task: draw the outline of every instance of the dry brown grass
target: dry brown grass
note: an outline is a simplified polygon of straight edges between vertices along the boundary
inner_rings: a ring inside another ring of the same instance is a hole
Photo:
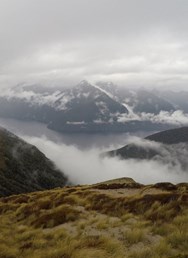
[[[126,190],[125,186],[121,197],[111,195],[109,187],[101,193],[99,189],[93,188],[90,186],[66,187],[63,189],[56,189],[48,191],[25,194],[0,199],[0,258],[31,257],[40,258],[63,258],[80,258],[85,257],[90,258],[94,257],[109,258],[145,258],[149,257],[158,258],[186,258],[188,255],[188,188],[186,184],[181,184],[170,190],[160,189],[152,191],[152,186],[140,186],[136,195],[126,195]]]

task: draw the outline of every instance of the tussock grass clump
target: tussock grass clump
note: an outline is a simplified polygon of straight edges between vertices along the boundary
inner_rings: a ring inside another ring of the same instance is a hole
[[[184,230],[188,228],[188,213],[184,214],[178,216],[174,218],[173,223],[178,229],[180,231],[186,231]]]
[[[179,202],[178,201],[174,202],[170,202],[166,204],[162,204],[157,201],[158,202],[154,202],[154,203],[151,207],[151,208],[146,211],[145,215],[144,215],[146,219],[150,219],[152,221],[163,221],[163,222],[171,220],[176,216],[178,215],[181,210],[181,207]]]
[[[39,210],[45,209],[46,210],[52,208],[52,203],[50,197],[46,197],[43,199],[39,200],[39,202],[37,204]]]
[[[17,208],[20,206],[17,204],[11,204],[5,203],[7,204],[0,203],[0,214],[4,214],[4,213],[17,210]]]
[[[37,204],[32,203],[30,204],[21,204],[19,208],[17,209],[15,214],[16,216],[17,221],[20,221],[25,219],[29,219],[30,217],[31,216],[38,217],[40,212],[41,212],[37,205]]]
[[[180,213],[179,215],[174,218],[171,222],[172,223],[167,222],[163,224],[157,224],[152,227],[152,232],[156,234],[158,234],[164,237],[166,237],[167,241],[172,247],[172,248],[180,250],[183,252],[187,252],[188,254],[188,230],[187,232],[188,226],[188,213]]]
[[[85,200],[74,194],[67,196],[64,198],[64,203],[72,205],[77,205],[84,206],[86,204]]]
[[[15,237],[15,239],[19,241],[19,242],[23,242],[32,240],[37,236],[39,236],[40,232],[40,231],[33,230],[31,227],[30,229],[26,231],[21,233],[22,234],[17,234]]]
[[[131,258],[165,258],[169,257],[170,258],[174,257],[173,254],[173,252],[171,247],[166,241],[162,241],[155,245],[146,246],[141,248],[142,249],[138,249],[131,251],[131,252],[129,256]]]
[[[99,230],[104,230],[109,228],[110,226],[110,221],[108,217],[103,219],[102,219],[97,223],[96,224],[96,228]]]
[[[173,248],[178,249],[184,252],[187,252],[188,255],[188,234],[187,229],[186,227],[186,232],[180,231],[177,230],[170,234],[167,238],[168,242],[170,243]]]
[[[150,248],[146,247],[144,248],[142,248],[139,250],[132,251],[129,256],[129,258],[159,258],[161,257],[157,257],[156,254],[154,254]]]
[[[109,257],[124,257],[120,255],[126,254],[124,252],[125,250],[123,246],[119,241],[109,238],[111,237],[100,236],[102,235],[98,235],[96,236],[91,236],[83,237],[80,242],[79,247],[81,247],[84,249],[92,249],[97,248],[95,249],[105,250],[107,256],[108,253]]]
[[[8,246],[4,244],[0,244],[0,258],[17,258],[19,257],[19,253],[17,249],[13,247],[8,247]]]
[[[166,223],[162,224],[164,223],[160,224],[162,223],[158,224],[160,223],[156,223],[152,225],[151,230],[152,233],[157,235],[164,236],[168,235],[169,234],[174,231],[174,227],[170,224]]]
[[[88,196],[87,199],[87,203],[88,203],[86,207],[89,210],[93,210],[101,212],[99,213],[107,214],[107,215],[120,217],[121,216],[125,213],[124,206],[125,198],[113,198],[105,194],[97,193],[94,192]]]
[[[154,253],[158,255],[159,257],[163,257],[172,255],[172,248],[170,244],[166,241],[165,240],[161,240],[158,244],[155,245],[153,249]]]
[[[143,229],[135,228],[134,227],[131,231],[131,229],[124,232],[123,237],[124,235],[124,239],[126,243],[126,244],[131,245],[141,242],[143,242],[145,239],[145,233]]]
[[[124,223],[128,221],[130,219],[134,217],[134,215],[130,213],[126,213],[122,215],[121,218],[122,222],[124,222]]]
[[[54,227],[61,224],[68,222],[77,220],[79,218],[80,212],[72,208],[68,205],[62,205],[49,211],[41,214],[37,217],[31,221],[31,225],[37,228],[39,227],[46,228],[50,227]]]
[[[75,258],[82,258],[84,257],[97,258],[95,257],[100,258],[108,258],[109,256],[108,252],[107,254],[105,250],[99,250],[95,248],[91,248],[89,249],[84,249],[78,250],[76,254],[75,253]]]
[[[63,250],[62,251],[60,247],[58,250],[49,250],[49,251],[46,255],[45,253],[45,258],[73,258],[73,256],[68,254]],[[39,258],[42,258],[42,256],[39,256]]]

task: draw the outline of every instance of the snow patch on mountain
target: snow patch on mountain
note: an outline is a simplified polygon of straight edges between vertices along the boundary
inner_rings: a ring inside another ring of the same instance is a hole
[[[111,98],[114,99],[114,95],[107,91],[103,89],[95,84],[93,84],[94,87],[107,95]]]
[[[61,111],[67,110],[67,105],[74,97],[71,95],[64,93],[62,93],[61,97],[57,99],[53,105],[53,108],[54,106],[56,110]]]
[[[81,125],[88,124],[84,121],[76,122],[70,121],[72,122],[68,121],[67,120],[66,124],[73,125]]]

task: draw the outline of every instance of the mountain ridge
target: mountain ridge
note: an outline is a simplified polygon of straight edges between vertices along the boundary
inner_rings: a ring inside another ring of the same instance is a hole
[[[145,130],[152,131],[155,126],[160,130],[171,128],[188,124],[188,115],[178,110],[176,105],[171,103],[171,101],[160,93],[141,89],[137,90],[131,90],[119,88],[112,83],[98,82],[93,85],[86,81],[82,81],[74,87],[61,89],[60,87],[52,88],[46,88],[36,85],[21,85],[0,93],[0,117],[8,118],[12,118],[20,120],[41,122],[47,125],[47,127],[55,131],[68,133],[81,132],[85,133],[118,132],[128,132],[138,130],[140,126]]]
[[[132,142],[116,150],[110,151],[106,154],[113,157],[117,156],[123,159],[138,159],[155,160],[172,166],[176,166],[181,168],[183,172],[187,173],[188,164],[187,160],[186,155],[188,155],[188,127],[181,127],[183,128],[178,128],[162,131],[146,137],[138,141]]]

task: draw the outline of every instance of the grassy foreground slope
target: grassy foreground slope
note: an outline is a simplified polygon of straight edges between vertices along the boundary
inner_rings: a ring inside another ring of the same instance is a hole
[[[175,258],[188,258],[188,183],[184,183],[176,185],[168,183],[161,183],[153,185],[142,185],[129,178],[122,178],[124,179],[113,180],[94,185],[82,186],[67,186],[63,188],[6,197],[0,199],[0,258],[34,257],[37,258],[108,258],[164,258],[168,257]]]

